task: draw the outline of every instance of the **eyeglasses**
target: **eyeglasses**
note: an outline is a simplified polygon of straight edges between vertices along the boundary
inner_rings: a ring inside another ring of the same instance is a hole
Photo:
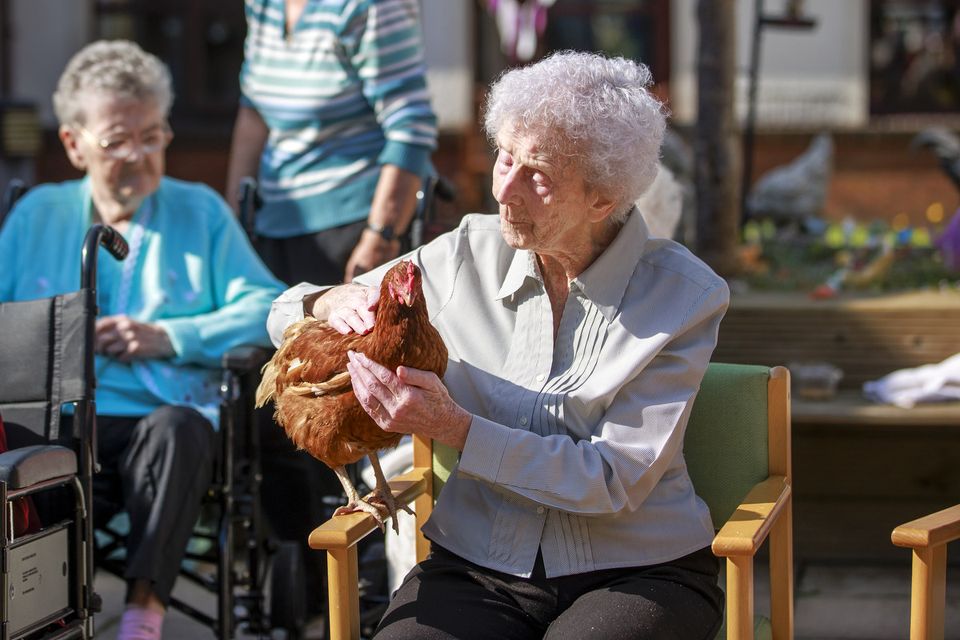
[[[109,158],[117,160],[127,160],[138,152],[142,155],[153,154],[166,148],[172,138],[172,130],[165,122],[161,128],[149,132],[143,135],[138,143],[130,136],[119,136],[111,138],[101,138],[78,123],[74,125],[76,129]]]

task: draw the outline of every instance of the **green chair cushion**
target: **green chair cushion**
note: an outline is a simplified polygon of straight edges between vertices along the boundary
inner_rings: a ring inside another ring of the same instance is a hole
[[[719,529],[729,518],[751,488],[768,477],[768,434],[767,395],[769,368],[764,366],[710,363],[693,407],[684,440],[684,454],[690,476],[697,493],[708,505],[715,528]]]
[[[459,452],[453,448],[435,441],[433,443],[433,458],[432,465],[434,476],[434,497],[438,496],[459,458]]]

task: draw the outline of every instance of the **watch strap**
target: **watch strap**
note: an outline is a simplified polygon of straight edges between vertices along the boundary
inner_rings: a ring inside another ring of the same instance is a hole
[[[381,225],[376,224],[368,221],[366,224],[365,228],[375,232],[381,236],[384,240],[393,240],[397,236],[394,228],[391,224]]]

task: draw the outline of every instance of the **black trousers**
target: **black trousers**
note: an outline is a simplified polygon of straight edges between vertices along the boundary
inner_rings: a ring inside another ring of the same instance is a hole
[[[303,281],[318,285],[332,285],[342,283],[346,264],[351,254],[358,243],[366,224],[365,219],[319,232],[286,238],[258,238],[255,244],[257,250],[267,267],[273,272],[275,276],[291,287]]]
[[[605,570],[547,579],[539,555],[532,577],[521,578],[482,568],[435,545],[429,558],[410,572],[394,596],[377,629],[376,640],[502,639],[511,640],[548,638],[552,640],[613,639],[674,640],[712,640],[722,624],[724,596],[718,584],[719,563],[708,547],[668,563],[644,567]]]
[[[163,406],[144,417],[97,416],[98,455],[102,471],[93,477],[94,526],[104,526],[118,511],[125,510],[130,518],[125,575],[129,585],[140,578],[149,581],[159,599],[167,606],[191,533],[199,515],[201,501],[212,480],[215,454],[215,439],[212,424],[195,410],[186,407]]]

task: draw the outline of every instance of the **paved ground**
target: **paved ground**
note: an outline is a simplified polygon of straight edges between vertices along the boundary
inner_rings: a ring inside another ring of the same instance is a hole
[[[797,577],[795,618],[797,640],[901,640],[909,636],[910,559],[905,550],[903,565],[860,566],[835,565],[810,565],[801,567]],[[114,639],[122,605],[122,583],[112,576],[101,574],[97,578],[97,587],[104,599],[104,610],[98,617],[98,638]],[[215,638],[210,630],[174,610],[167,616],[163,637],[168,640],[210,640]],[[946,640],[960,640],[960,568],[951,568],[948,572],[946,630]],[[186,596],[199,607],[210,609],[213,603],[211,596],[180,581],[176,591]],[[756,605],[758,613],[768,611],[764,568],[759,566]],[[243,640],[257,638],[251,635],[238,635]]]

